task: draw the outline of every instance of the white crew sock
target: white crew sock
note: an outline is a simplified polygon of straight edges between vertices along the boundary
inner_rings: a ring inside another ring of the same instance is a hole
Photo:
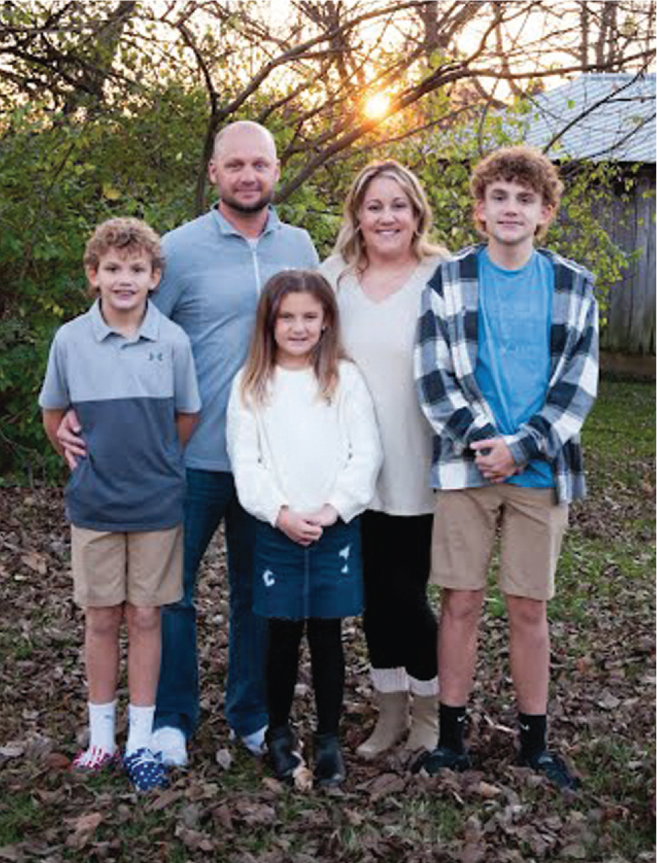
[[[114,753],[116,747],[115,740],[115,732],[116,700],[106,704],[98,704],[88,703],[88,708],[90,735],[89,746],[90,748],[94,746],[107,752]]]
[[[132,754],[140,748],[150,748],[153,722],[155,710],[155,705],[149,706],[137,706],[130,704],[128,708],[128,737],[126,745],[126,755],[128,756]]]

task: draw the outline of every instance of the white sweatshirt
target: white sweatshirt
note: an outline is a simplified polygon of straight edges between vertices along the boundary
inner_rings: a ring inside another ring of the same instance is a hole
[[[314,512],[327,503],[335,507],[343,521],[348,522],[367,507],[372,497],[382,458],[380,440],[371,397],[361,374],[353,363],[341,360],[339,368],[340,380],[330,405],[321,397],[313,369],[293,370],[276,367],[267,402],[254,407],[251,399],[245,404],[240,391],[242,369],[234,380],[228,405],[227,434],[228,450],[240,503],[252,515],[275,526],[280,509],[284,505],[296,512]]]

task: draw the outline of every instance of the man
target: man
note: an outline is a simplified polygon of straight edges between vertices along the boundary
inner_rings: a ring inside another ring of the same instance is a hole
[[[184,600],[162,610],[162,659],[153,744],[167,765],[184,766],[187,762],[187,744],[199,719],[199,690],[194,593],[197,572],[203,556],[222,519],[225,525],[229,583],[229,658],[225,708],[231,731],[255,754],[262,753],[267,722],[264,685],[266,623],[252,613],[252,579],[253,523],[237,500],[225,442],[226,408],[232,380],[246,358],[260,288],[272,275],[285,268],[316,268],[319,258],[306,231],[281,223],[271,203],[280,171],[274,139],[264,126],[241,120],[218,132],[208,173],[220,199],[209,212],[167,234],[163,239],[165,274],[154,301],[161,311],[182,327],[191,339],[202,402],[201,419],[186,450],[187,486],[185,509]],[[59,439],[70,448],[71,434],[63,431]]]
[[[464,718],[475,667],[478,629],[489,561],[499,521],[501,528],[500,586],[506,597],[510,634],[510,663],[519,709],[520,743],[519,763],[540,772],[561,787],[576,787],[577,781],[561,757],[546,747],[546,720],[549,671],[549,637],[545,602],[554,594],[554,576],[570,500],[585,495],[579,432],[597,392],[597,308],[588,271],[546,250],[534,250],[534,238],[543,234],[556,213],[562,188],[555,169],[543,154],[521,146],[494,152],[477,166],[471,180],[476,224],[487,244],[462,251],[451,261],[441,264],[425,289],[416,350],[416,375],[421,405],[435,432],[432,484],[437,487],[433,547],[432,577],[442,588],[442,611],[438,642],[440,685],[440,735],[438,747],[417,764],[432,775],[444,768],[463,770],[471,764],[464,746]]]

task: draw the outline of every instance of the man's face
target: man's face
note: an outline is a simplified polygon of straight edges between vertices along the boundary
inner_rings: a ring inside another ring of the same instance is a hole
[[[251,128],[234,128],[227,131],[221,139],[208,168],[209,178],[218,191],[222,206],[239,214],[252,214],[260,212],[267,207],[273,198],[274,188],[280,174],[279,166],[273,142],[263,131]]]
[[[476,202],[476,215],[485,226],[486,235],[494,241],[504,246],[516,246],[531,243],[538,228],[546,224],[552,216],[552,207],[543,203],[541,195],[529,187],[515,181],[497,180],[486,187],[484,200]]]

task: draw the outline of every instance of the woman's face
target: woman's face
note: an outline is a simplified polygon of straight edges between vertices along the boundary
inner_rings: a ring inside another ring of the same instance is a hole
[[[418,220],[409,197],[397,181],[389,177],[379,176],[369,184],[357,216],[369,260],[375,258],[400,259],[409,255],[413,238],[418,226]]]

